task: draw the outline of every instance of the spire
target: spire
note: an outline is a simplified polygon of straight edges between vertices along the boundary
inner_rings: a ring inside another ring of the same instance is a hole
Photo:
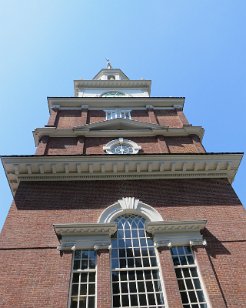
[[[107,65],[107,69],[112,69],[112,66],[109,59],[107,58],[106,57]]]

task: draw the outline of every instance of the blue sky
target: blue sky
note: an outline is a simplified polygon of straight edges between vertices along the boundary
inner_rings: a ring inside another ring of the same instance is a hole
[[[0,106],[0,155],[34,154],[35,149],[32,132],[36,127],[43,127],[48,120],[47,96],[73,96],[73,79],[90,79],[102,68],[106,66],[105,57],[110,57],[113,67],[122,69],[129,78],[134,79],[143,78],[152,80],[152,96],[186,96],[185,112],[192,125],[202,125],[205,129],[204,144],[208,152],[237,152],[246,150],[246,131],[245,126],[246,106],[246,66],[245,62],[246,48],[246,0],[215,0],[168,0],[143,1],[137,0],[75,0],[71,1],[59,0],[9,0],[0,2],[0,91],[1,95]],[[12,198],[2,167],[0,171],[0,228],[5,220]],[[246,204],[245,182],[246,178],[246,163],[244,158],[234,182],[233,186],[242,202]]]

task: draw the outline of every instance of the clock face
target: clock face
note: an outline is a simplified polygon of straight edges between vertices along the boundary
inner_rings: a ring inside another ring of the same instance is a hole
[[[116,91],[111,91],[107,92],[103,94],[102,93],[102,97],[122,97],[126,96],[126,94],[122,92]]]
[[[103,148],[105,150],[107,154],[121,154],[119,155],[128,154],[137,154],[141,148],[141,146],[130,140],[122,138],[118,138],[107,143]]]
[[[117,144],[112,146],[111,149],[112,154],[133,154],[133,149],[131,145],[129,144],[123,143],[121,144]]]

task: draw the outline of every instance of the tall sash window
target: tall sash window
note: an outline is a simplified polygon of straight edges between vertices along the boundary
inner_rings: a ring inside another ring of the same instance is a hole
[[[164,302],[162,287],[157,259],[153,239],[147,233],[145,230],[145,218],[135,215],[125,215],[117,218],[115,221],[118,227],[117,232],[112,240],[112,250],[111,261],[112,273],[113,307],[150,307],[161,308],[165,307]]]

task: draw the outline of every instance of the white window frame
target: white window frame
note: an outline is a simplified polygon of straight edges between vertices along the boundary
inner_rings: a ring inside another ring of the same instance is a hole
[[[93,296],[90,296],[90,294],[86,294],[84,297],[86,298],[86,308],[90,308],[90,306],[88,304],[88,297],[94,297],[95,302],[94,303],[94,307],[96,308],[97,306],[97,255],[95,250],[89,249],[78,249],[80,250],[75,250],[73,253],[71,271],[69,297],[68,308],[70,308],[72,304],[72,300],[73,294],[72,296],[73,279],[74,274],[79,274],[84,273],[88,274],[91,273],[95,273],[95,284],[94,282],[95,289]],[[82,253],[86,251],[93,251],[95,254],[95,268],[91,269],[89,269],[91,268],[74,270],[75,254],[79,251]],[[79,298],[81,284],[79,281],[78,286],[78,291],[77,298]],[[87,291],[89,288],[89,275],[88,275],[86,284],[87,288]],[[77,301],[77,307],[81,307],[79,305],[79,301]]]
[[[193,250],[191,246],[185,245],[181,245],[183,246],[175,246],[171,247],[171,251],[170,251],[172,258],[177,281],[182,281],[185,289],[181,290],[179,289],[181,299],[183,306],[183,307],[188,308],[193,306],[191,305],[197,305],[200,307],[209,308],[210,306],[208,301],[207,296],[203,283],[202,279],[197,263],[196,257]],[[183,275],[183,269],[187,269],[191,274],[190,269],[195,269],[197,273],[197,276],[192,276],[192,275],[185,277]],[[180,262],[180,257],[184,257],[186,259],[187,263],[188,264],[183,264],[175,265],[174,260],[174,258],[178,258]],[[192,302],[189,295],[188,296],[189,292],[194,292],[197,299],[197,301],[196,302]],[[174,254],[172,253],[172,249],[176,249],[178,252],[178,249],[183,249],[185,253],[181,254],[180,253]],[[184,294],[185,293],[188,300],[188,303],[183,303],[181,294],[183,293]],[[176,271],[177,269],[181,269],[180,270],[182,277],[183,278],[178,278]],[[204,300],[200,300],[198,296],[198,292],[201,292],[203,297],[204,297]],[[193,288],[188,288],[186,281],[189,281],[187,280],[191,281],[192,287]],[[192,253],[186,253],[184,248],[188,246],[191,252]],[[189,263],[188,258],[190,255],[193,259],[193,263]],[[197,280],[199,285],[200,283],[200,287],[196,287],[194,281]]]
[[[140,307],[139,298],[139,294],[145,294],[147,301],[146,305],[142,306],[145,307],[152,308],[156,307],[161,308],[167,307],[167,301],[166,297],[165,288],[162,276],[158,252],[156,246],[154,245],[154,241],[152,237],[147,235],[145,230],[145,239],[152,239],[153,243],[155,255],[156,265],[145,267],[144,265],[140,267],[123,267],[113,268],[112,263],[114,259],[112,255],[112,248],[111,251],[111,278],[114,272],[119,273],[120,277],[120,272],[124,272],[128,275],[129,272],[135,272],[135,276],[137,272],[142,272],[143,278],[140,282],[143,282],[145,290],[144,292],[139,291],[136,284],[136,292],[133,293],[137,295],[138,305],[133,307]],[[148,302],[148,294],[153,294],[156,302],[158,295],[163,297],[164,304],[159,304],[150,305]],[[153,292],[148,292],[146,288],[145,271],[151,271],[151,279],[148,279],[148,282],[152,283],[153,288]],[[129,297],[131,293],[130,291],[127,293],[122,293],[121,290],[122,283],[119,279],[118,283],[119,289],[119,297],[126,295],[128,296],[129,304],[131,299]],[[134,282],[139,282],[139,281],[136,276],[135,279],[131,280],[127,279],[124,283],[128,285],[132,280],[133,284]],[[155,282],[161,283],[160,284],[161,289],[158,291],[155,290]],[[152,275],[153,275],[153,271],[157,271],[159,277],[155,279]],[[113,306],[113,278],[111,284],[112,292],[111,290],[112,298],[112,308]],[[133,214],[141,217],[145,219],[145,224],[147,219],[137,213]],[[119,216],[127,216],[131,214],[130,213],[125,213]],[[141,252],[139,258],[143,261],[142,253]],[[124,307],[121,302],[119,308]],[[150,256],[147,258],[150,260]],[[125,258],[128,260],[128,257]],[[125,239],[123,236],[123,240]],[[131,237],[131,241],[133,241],[132,239]],[[141,245],[138,247],[142,247]],[[119,247],[117,250],[119,251]],[[120,260],[119,258],[118,256],[118,260]],[[149,256],[149,250],[148,253]]]
[[[104,110],[106,114],[106,120],[121,119],[131,119],[131,110],[119,109],[113,109],[109,110]]]

